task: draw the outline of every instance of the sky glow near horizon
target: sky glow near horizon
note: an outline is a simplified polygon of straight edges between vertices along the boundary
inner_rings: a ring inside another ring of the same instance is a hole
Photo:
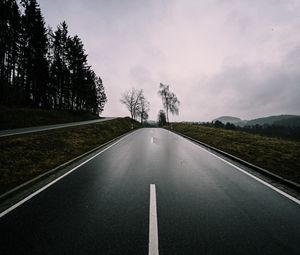
[[[246,119],[279,114],[300,114],[300,0],[246,0],[242,1],[232,0],[106,0],[99,1],[93,0],[38,0],[47,25],[51,26],[54,30],[59,23],[66,19],[71,35],[78,34],[85,46],[89,62],[95,71],[103,80],[108,99],[102,116],[128,116],[129,112],[120,102],[121,94],[132,87],[144,89],[144,93],[151,105],[150,119],[156,120],[158,112],[162,107],[161,99],[158,95],[159,83],[168,84],[181,101],[179,116],[171,117],[171,121],[209,121],[224,114]]]

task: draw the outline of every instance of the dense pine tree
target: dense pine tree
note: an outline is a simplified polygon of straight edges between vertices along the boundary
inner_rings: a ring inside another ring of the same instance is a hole
[[[67,65],[67,53],[68,29],[67,24],[64,22],[59,25],[54,33],[53,38],[53,62],[51,65],[51,80],[54,85],[53,87],[54,95],[53,94],[55,104],[54,107],[60,109],[66,109],[65,105],[68,98],[68,93],[67,88],[69,85],[68,76],[69,78],[69,71]]]
[[[69,65],[70,75],[70,81],[72,85],[70,89],[71,99],[71,109],[77,108],[75,110],[80,110],[80,102],[83,95],[83,84],[85,84],[85,80],[87,68],[87,56],[84,51],[82,41],[77,35],[68,39],[68,54],[67,56]]]
[[[0,4],[0,87],[0,103],[8,104],[15,100],[14,95],[18,89],[16,87],[17,83],[16,78],[17,64],[17,60],[19,52],[20,21],[20,15],[18,6],[15,0],[9,0],[7,1],[1,1]]]
[[[20,8],[15,0],[0,0],[0,104],[61,109],[62,110],[90,111],[94,113],[102,113],[106,98],[101,78],[97,76],[88,64],[87,58],[82,41],[78,36],[71,37],[68,32],[68,27],[66,22],[62,22],[57,28],[54,33],[51,28],[47,29],[39,6],[36,0],[20,0]]]
[[[43,18],[39,7],[36,0],[32,0],[28,1],[23,0],[22,3],[25,10],[23,17],[23,23],[24,33],[23,31],[24,38],[24,42],[26,46],[25,51],[25,64],[23,68],[25,69],[25,81],[24,79],[25,87],[25,101],[26,103],[35,107],[43,106],[47,106],[46,99],[47,95],[48,75],[48,64],[46,56],[47,52],[47,31],[45,27],[45,23]]]

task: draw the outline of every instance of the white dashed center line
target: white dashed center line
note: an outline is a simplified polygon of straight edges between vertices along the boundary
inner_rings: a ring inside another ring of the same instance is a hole
[[[158,233],[157,214],[156,195],[156,188],[155,184],[150,184],[150,202],[149,221],[149,250],[148,255],[159,255],[158,246]]]

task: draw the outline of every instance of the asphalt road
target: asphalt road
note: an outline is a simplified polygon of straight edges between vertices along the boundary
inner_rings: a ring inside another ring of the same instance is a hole
[[[114,117],[107,117],[99,119],[86,121],[72,122],[59,124],[51,125],[40,126],[34,127],[23,128],[4,130],[0,131],[0,137],[12,136],[15,135],[31,133],[44,131],[49,130],[57,129],[75,126],[84,125],[111,120],[116,118]]]
[[[156,192],[159,254],[256,254],[300,254],[300,205],[212,155],[198,146],[168,131],[160,129],[142,129],[135,132],[20,206],[0,219],[0,254],[144,254],[148,254],[149,232],[149,218],[150,184],[155,184]]]

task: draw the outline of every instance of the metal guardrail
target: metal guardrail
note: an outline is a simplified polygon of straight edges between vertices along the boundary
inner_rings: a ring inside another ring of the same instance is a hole
[[[300,184],[294,182],[286,179],[265,169],[248,162],[228,153],[209,145],[198,140],[190,137],[181,133],[177,132],[173,130],[169,130],[187,139],[211,150],[230,159],[243,165],[262,174],[271,178],[272,179],[297,191],[300,192]]]

